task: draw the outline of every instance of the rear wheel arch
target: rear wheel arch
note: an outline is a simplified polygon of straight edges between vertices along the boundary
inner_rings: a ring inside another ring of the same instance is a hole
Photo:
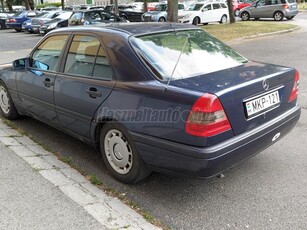
[[[278,21],[282,21],[284,17],[284,13],[281,11],[277,11],[275,12],[274,12],[273,16],[274,20]]]

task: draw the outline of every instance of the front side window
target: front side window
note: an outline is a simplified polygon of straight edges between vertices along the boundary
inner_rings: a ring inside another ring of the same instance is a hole
[[[187,11],[198,11],[202,9],[200,8],[202,8],[204,4],[200,4],[196,3],[198,4],[191,4],[187,9]]]
[[[241,65],[248,60],[223,43],[202,30],[189,30],[187,31],[180,31],[146,35],[137,37],[131,37],[130,41],[134,49],[156,76],[162,80],[187,78],[221,70]]]
[[[211,4],[209,4],[204,7],[205,11],[213,10],[212,9]]]
[[[32,58],[34,60],[34,63],[42,63],[46,65],[47,65],[46,69],[44,66],[43,70],[47,70],[52,71],[56,71],[59,63],[60,55],[65,45],[68,38],[68,35],[57,35],[50,37],[43,42],[33,53]],[[40,66],[42,65],[36,65],[31,67],[41,69]]]

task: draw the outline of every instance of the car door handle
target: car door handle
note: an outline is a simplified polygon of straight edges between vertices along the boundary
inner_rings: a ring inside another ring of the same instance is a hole
[[[88,93],[90,97],[93,98],[101,97],[102,95],[102,93],[96,90],[98,89],[91,87],[90,89],[86,91],[87,93],[87,95]]]
[[[51,80],[48,78],[46,78],[43,82],[46,87],[49,87],[54,85],[53,81],[52,83]]]

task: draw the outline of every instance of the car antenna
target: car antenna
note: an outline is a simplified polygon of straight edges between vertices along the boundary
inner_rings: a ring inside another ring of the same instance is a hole
[[[174,67],[170,77],[168,81],[164,90],[165,91],[167,90],[170,83],[172,79],[178,64],[181,58],[183,52],[186,46],[187,42],[189,38],[189,36],[187,36],[187,39],[186,37],[185,42],[182,48],[179,56]]]

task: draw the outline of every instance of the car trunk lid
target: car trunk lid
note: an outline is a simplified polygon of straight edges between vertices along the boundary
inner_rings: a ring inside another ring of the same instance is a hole
[[[208,93],[216,95],[219,99],[223,107],[231,125],[234,136],[252,129],[273,119],[291,108],[295,105],[295,101],[290,103],[288,102],[294,84],[295,74],[295,69],[279,66],[254,62],[249,62],[239,66],[203,75],[189,78],[171,81],[169,85],[181,87],[191,90],[195,90],[204,93]]]

